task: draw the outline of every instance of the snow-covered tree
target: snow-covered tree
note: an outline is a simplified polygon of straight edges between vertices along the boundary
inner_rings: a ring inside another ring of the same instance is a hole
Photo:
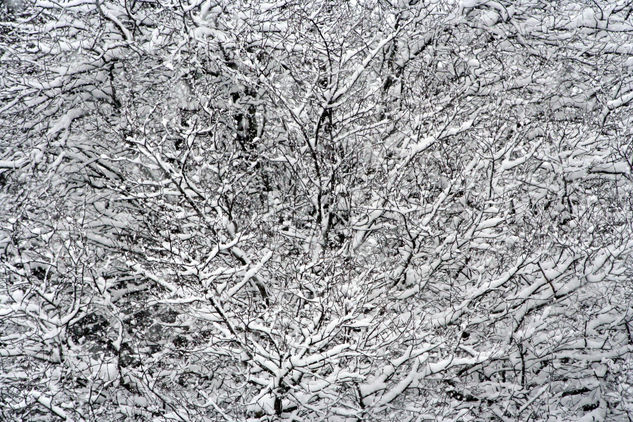
[[[633,416],[633,307],[633,196],[631,38],[630,7],[626,2],[558,2],[556,6],[536,1],[329,1],[61,1],[36,0],[3,16],[0,31],[0,208],[3,215],[0,232],[0,414],[4,419],[55,420],[348,420],[615,419]]]

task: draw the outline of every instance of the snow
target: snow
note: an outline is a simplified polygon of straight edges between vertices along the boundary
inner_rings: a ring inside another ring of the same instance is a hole
[[[495,11],[493,10],[489,10],[482,14],[480,18],[482,22],[485,26],[491,27],[498,23],[500,19],[500,18],[499,14]]]
[[[29,395],[46,408],[52,411],[54,414],[68,422],[75,420],[70,417],[68,413],[62,408],[54,403],[52,398],[45,395],[44,394],[34,390],[29,393]]]
[[[481,2],[481,0],[461,0],[460,3],[460,7],[463,9],[474,8],[478,6]]]
[[[74,108],[64,114],[49,130],[47,134],[49,137],[53,137],[63,130],[66,131],[69,129],[73,121],[86,115],[87,111],[83,109],[78,108]]]
[[[438,140],[434,137],[430,136],[423,139],[423,140],[416,144],[411,145],[407,151],[403,152],[403,155],[408,156],[413,156],[427,149]]]
[[[607,103],[607,107],[611,110],[621,107],[630,103],[633,99],[633,91],[630,91],[615,99],[609,100]]]
[[[493,228],[499,226],[502,222],[506,221],[504,217],[494,217],[496,218],[491,218],[480,222],[476,230],[481,231]]]

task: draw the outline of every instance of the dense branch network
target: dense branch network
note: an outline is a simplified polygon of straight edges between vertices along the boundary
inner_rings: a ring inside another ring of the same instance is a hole
[[[0,185],[0,327],[0,416],[11,420],[117,420],[127,418],[166,420],[545,420],[550,417],[601,420],[633,417],[632,338],[633,162],[631,144],[631,6],[624,2],[560,2],[556,8],[538,1],[360,1],[341,2],[183,1],[37,1],[0,10]]]

